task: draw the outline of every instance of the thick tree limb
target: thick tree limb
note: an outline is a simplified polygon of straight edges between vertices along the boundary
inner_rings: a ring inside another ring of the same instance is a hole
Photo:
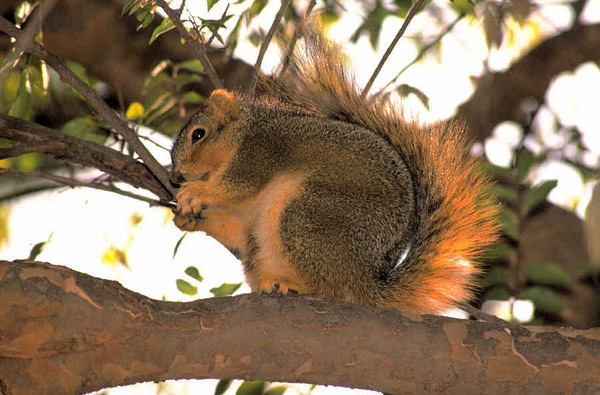
[[[101,170],[133,186],[149,190],[166,202],[170,201],[170,196],[159,182],[152,174],[144,164],[117,151],[107,147],[67,135],[40,125],[17,118],[0,114],[0,137],[21,143],[13,147],[0,149],[0,159],[12,157],[28,152],[36,152],[51,155],[58,159]]]
[[[600,24],[592,25],[576,25],[571,29],[544,41],[518,60],[506,71],[488,74],[479,79],[476,90],[469,100],[461,105],[458,110],[458,115],[467,122],[469,129],[477,139],[482,140],[489,136],[496,125],[505,120],[523,121],[523,101],[528,98],[532,98],[543,104],[545,100],[545,93],[552,80],[562,72],[574,70],[578,66],[586,62],[592,61],[600,64]]]
[[[69,394],[142,381],[187,378],[236,378],[343,385],[395,393],[418,393],[425,390],[455,393],[558,393],[591,393],[600,390],[600,328],[583,331],[538,327],[510,329],[499,325],[433,316],[403,315],[393,311],[377,312],[360,307],[301,297],[277,297],[246,295],[230,298],[207,299],[189,303],[176,303],[153,300],[125,289],[115,282],[97,279],[66,268],[38,262],[22,261],[0,261],[0,390],[8,394],[53,393]]]

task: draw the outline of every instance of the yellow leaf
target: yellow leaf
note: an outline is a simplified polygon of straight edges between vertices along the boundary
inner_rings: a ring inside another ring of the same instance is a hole
[[[132,102],[129,106],[126,112],[126,117],[129,119],[136,119],[142,117],[144,114],[144,108],[142,104],[136,101],[137,102]]]
[[[9,208],[6,206],[2,205],[1,207],[0,205],[0,246],[2,246],[8,239],[9,233],[9,229],[8,225],[10,212]]]
[[[107,264],[115,269],[118,265],[126,266],[124,267],[129,268],[127,261],[127,257],[125,251],[121,250],[116,247],[111,245],[103,254],[101,259],[103,263]]]

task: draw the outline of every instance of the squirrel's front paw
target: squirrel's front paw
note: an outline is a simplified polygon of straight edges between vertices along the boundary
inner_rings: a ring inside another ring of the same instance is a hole
[[[174,224],[180,229],[184,231],[191,231],[189,232],[195,231],[202,230],[203,218],[196,219],[195,217],[185,216],[178,214],[177,209],[172,210],[175,214],[173,220]]]
[[[190,217],[191,219],[200,220],[202,211],[209,207],[207,205],[202,203],[201,196],[196,189],[193,184],[188,184],[184,183],[180,189],[176,196],[177,208],[174,210],[175,214],[184,217]]]

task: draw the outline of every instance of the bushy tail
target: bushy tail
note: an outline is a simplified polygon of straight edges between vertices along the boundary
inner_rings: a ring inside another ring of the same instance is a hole
[[[412,174],[415,190],[417,219],[413,243],[404,261],[390,273],[390,286],[378,306],[422,312],[440,312],[469,299],[475,284],[475,277],[482,271],[474,257],[496,239],[495,207],[489,194],[489,182],[477,170],[476,160],[468,155],[463,125],[455,122],[436,124],[430,127],[422,127],[416,122],[404,121],[400,113],[375,98],[362,99],[353,78],[344,70],[345,57],[339,48],[328,42],[319,34],[312,32],[300,57],[286,85],[291,103],[324,117],[338,119],[361,125],[370,130],[381,135],[396,147]]]

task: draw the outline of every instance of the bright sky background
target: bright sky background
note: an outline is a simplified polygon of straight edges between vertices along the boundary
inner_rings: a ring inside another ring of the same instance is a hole
[[[243,278],[240,263],[214,240],[200,233],[190,234],[185,238],[175,259],[172,258],[174,246],[183,234],[172,224],[168,209],[150,208],[147,204],[100,191],[63,189],[21,199],[10,205],[10,235],[7,244],[0,247],[0,259],[26,258],[34,244],[52,238],[38,259],[65,266],[99,277],[118,280],[126,287],[156,299],[191,300],[178,291],[175,284],[176,278],[185,278],[184,269],[191,265],[198,267],[205,280],[199,284],[189,281],[200,288],[200,297],[210,297],[209,289],[225,282],[242,282]],[[417,100],[411,97],[404,104],[408,111],[426,122],[447,117],[454,112],[456,106],[468,98],[474,88],[469,77],[483,73],[482,61],[489,56],[478,27],[474,22],[463,21],[456,27],[456,32],[445,39],[440,56],[441,62],[423,61],[407,71],[401,80],[416,86],[429,96],[431,112],[426,112]],[[596,163],[600,154],[600,112],[597,107],[600,102],[600,72],[597,66],[586,63],[573,72],[558,77],[547,93],[549,111],[555,112],[566,125],[577,125],[585,133],[585,141],[595,154],[590,156],[590,164]],[[534,175],[536,181],[559,177],[559,185],[550,197],[554,202],[570,207],[577,205],[577,212],[581,217],[593,185],[584,185],[576,172],[558,161],[552,161]],[[494,138],[485,145],[490,158],[495,163],[502,165],[510,164],[510,150],[519,140],[521,132],[510,123],[497,127]],[[401,67],[412,60],[417,50],[410,40],[401,40],[373,88],[373,92],[390,80]],[[488,65],[495,70],[505,69],[535,35],[529,26],[517,33],[511,48],[491,52]],[[372,53],[367,38],[362,38],[356,46],[347,46],[348,57],[354,61],[359,81],[366,81],[380,58],[379,54],[364,56]],[[568,8],[557,4],[543,8],[544,12],[536,16],[537,26],[545,36],[569,25],[572,17]],[[344,2],[348,9],[343,22],[331,30],[332,39],[345,43],[359,23],[361,11],[357,4]],[[169,389],[161,387],[164,394],[207,393],[213,391],[215,381],[193,384],[179,383]],[[102,255],[111,246],[126,250],[130,268],[102,264]],[[417,31],[434,36],[443,27],[419,14],[409,28],[408,35]],[[399,27],[400,20],[389,18],[383,27],[379,53],[383,51]],[[111,391],[111,394],[145,394],[155,392],[156,384],[146,384]],[[241,43],[236,55],[253,64],[258,49],[247,43]],[[269,7],[256,21],[267,29],[279,6],[279,2],[270,2]],[[278,50],[272,45],[262,67],[269,72],[279,64]],[[592,0],[585,15],[588,21],[600,21],[600,0]],[[218,18],[223,11],[225,4],[218,4],[207,18]],[[131,225],[130,219],[135,212],[143,219],[136,227]],[[560,137],[546,135],[544,141],[560,145]],[[187,2],[201,6],[196,12],[205,15],[204,2]],[[166,152],[157,152],[164,164],[170,162]],[[366,391],[338,390],[334,393],[360,394]],[[541,116],[540,122],[547,122],[549,117]],[[237,292],[249,292],[245,286]],[[312,392],[319,395],[323,389]]]

